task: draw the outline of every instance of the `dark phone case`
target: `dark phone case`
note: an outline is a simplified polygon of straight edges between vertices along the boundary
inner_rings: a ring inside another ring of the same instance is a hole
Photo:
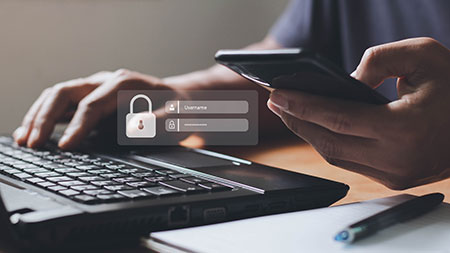
[[[373,104],[385,104],[390,102],[389,100],[365,84],[355,79],[326,59],[315,53],[302,49],[290,49],[286,50],[279,50],[261,51],[260,55],[257,51],[243,51],[224,50],[218,51],[215,58],[217,62],[228,67],[242,76],[256,83],[273,88],[279,88],[292,89],[318,95]]]

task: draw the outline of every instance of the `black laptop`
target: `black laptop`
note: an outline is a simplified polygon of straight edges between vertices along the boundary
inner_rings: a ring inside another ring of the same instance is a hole
[[[170,148],[159,148],[142,151],[103,152],[88,150],[81,152],[63,152],[49,144],[43,149],[37,150],[16,146],[10,137],[4,136],[0,138],[0,185],[1,201],[0,224],[10,239],[22,247],[40,248],[79,245],[95,242],[114,242],[147,235],[151,232],[170,229],[207,224],[258,216],[327,206],[344,197],[349,189],[348,185],[319,178],[266,166],[226,155],[201,149],[192,149],[180,147]]]

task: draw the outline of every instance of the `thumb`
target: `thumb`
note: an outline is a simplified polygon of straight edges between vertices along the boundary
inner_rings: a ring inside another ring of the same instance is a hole
[[[435,40],[428,38],[416,38],[412,39],[408,39],[372,47],[366,50],[356,70],[351,74],[353,77],[374,88],[380,85],[385,79],[398,77],[406,81],[415,73],[418,68],[420,63],[426,58],[427,51],[426,49],[432,44],[437,44]]]

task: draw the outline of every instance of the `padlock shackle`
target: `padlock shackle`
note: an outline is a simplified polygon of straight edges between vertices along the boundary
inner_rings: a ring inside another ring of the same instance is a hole
[[[149,107],[149,112],[152,112],[152,103],[149,97],[143,94],[138,94],[136,95],[131,99],[130,104],[130,113],[134,113],[134,111],[133,106],[134,108],[134,103],[137,99],[142,98],[146,100],[149,106],[148,109]]]

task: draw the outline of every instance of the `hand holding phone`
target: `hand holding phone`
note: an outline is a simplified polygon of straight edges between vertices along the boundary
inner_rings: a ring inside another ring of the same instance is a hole
[[[385,104],[390,102],[389,100],[365,84],[355,79],[326,59],[317,54],[307,50],[299,48],[294,48],[290,49],[266,50],[253,51],[243,50],[219,50],[216,54],[215,58],[217,62],[229,68],[249,80],[266,87],[281,89],[292,89],[318,95],[373,104]]]

